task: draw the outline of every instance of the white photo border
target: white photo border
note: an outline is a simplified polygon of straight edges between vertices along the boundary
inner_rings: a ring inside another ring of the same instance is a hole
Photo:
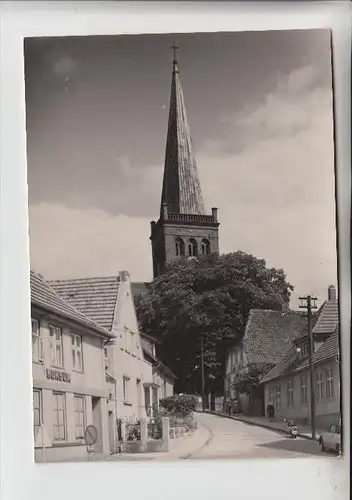
[[[128,499],[178,499],[180,495],[195,499],[229,497],[233,494],[242,499],[319,499],[346,498],[348,493],[350,425],[349,421],[351,292],[350,250],[351,148],[350,100],[351,32],[352,11],[350,2],[292,2],[286,3],[186,2],[25,2],[1,2],[0,8],[1,94],[0,150],[1,160],[0,238],[1,405],[1,489],[4,500],[83,498],[87,500],[99,497],[117,496]],[[58,464],[35,464],[33,458],[31,348],[30,332],[28,207],[25,117],[23,38],[35,36],[73,36],[152,33],[302,29],[331,28],[333,38],[338,209],[339,225],[339,294],[341,307],[343,415],[343,438],[345,452],[343,458],[297,460],[249,460],[215,461],[70,463]]]

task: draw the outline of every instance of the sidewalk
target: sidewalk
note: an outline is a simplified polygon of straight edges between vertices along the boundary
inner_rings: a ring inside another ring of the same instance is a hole
[[[271,421],[266,417],[253,416],[240,414],[235,416],[233,415],[229,416],[227,413],[221,412],[206,410],[207,413],[243,422],[252,425],[258,426],[272,430],[274,430],[288,434],[289,434],[289,429],[286,423],[281,420]],[[298,426],[299,436],[308,439],[312,439],[311,432],[311,428],[307,426]],[[318,430],[316,433],[316,440],[318,441],[320,436]]]

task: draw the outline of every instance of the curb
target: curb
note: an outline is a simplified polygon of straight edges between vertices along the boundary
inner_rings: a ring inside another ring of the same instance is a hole
[[[289,431],[278,427],[274,427],[267,424],[263,423],[254,422],[245,418],[235,417],[224,414],[223,413],[206,410],[206,413],[218,416],[223,418],[227,418],[233,420],[242,422],[249,425],[261,427],[276,432],[281,432],[279,433],[290,435]],[[311,436],[303,434],[298,433],[298,436],[305,439],[312,440],[314,439]],[[319,437],[315,437],[315,441],[319,441]]]

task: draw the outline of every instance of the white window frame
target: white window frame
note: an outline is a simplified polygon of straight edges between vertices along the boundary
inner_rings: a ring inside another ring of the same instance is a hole
[[[332,399],[334,398],[334,381],[333,370],[331,367],[326,369],[326,393],[327,399],[331,400]]]
[[[123,402],[125,403],[129,403],[129,387],[130,377],[126,376],[123,376]]]
[[[318,402],[323,401],[324,397],[323,386],[323,378],[321,370],[316,373],[316,401]]]
[[[78,372],[83,373],[83,340],[81,335],[73,333],[71,333],[70,337],[71,341],[71,345],[72,367],[73,370]],[[78,366],[77,360],[80,359],[80,366]]]
[[[63,368],[64,366],[63,345],[63,341],[62,328],[49,324],[50,338],[50,342],[52,362],[52,366]],[[57,352],[57,348],[59,348],[61,354],[60,355],[61,359],[58,359]],[[61,338],[57,339],[57,334],[59,334]]]
[[[294,405],[294,390],[293,379],[289,379],[287,382],[287,393],[288,399],[287,404],[288,402],[288,408],[292,408]]]
[[[75,439],[80,440],[84,439],[84,433],[86,425],[86,414],[85,395],[75,394],[74,397],[74,407]],[[79,400],[81,406],[76,405]]]
[[[300,400],[302,404],[307,404],[307,377],[306,375],[302,375],[300,378]]]
[[[40,429],[43,421],[42,418],[42,391],[38,389],[33,389],[33,431],[34,439],[36,439],[37,434],[38,436],[38,432]],[[38,400],[39,406],[36,406],[35,403],[34,398],[34,394],[38,394]],[[39,424],[35,424],[36,416],[37,414],[39,418]],[[37,427],[38,431],[35,431]]]
[[[53,411],[54,411],[53,426],[53,440],[56,442],[62,442],[66,441],[66,434],[67,436],[66,427],[66,406],[65,393],[53,391],[54,406]],[[58,406],[61,406],[57,402],[62,401],[62,408]],[[59,429],[62,430],[62,438],[60,435]],[[63,415],[61,419],[59,415]]]
[[[43,358],[42,353],[42,346],[40,332],[40,325],[39,321],[35,318],[31,318],[31,323],[32,345],[32,361],[36,363],[38,363],[42,362]]]

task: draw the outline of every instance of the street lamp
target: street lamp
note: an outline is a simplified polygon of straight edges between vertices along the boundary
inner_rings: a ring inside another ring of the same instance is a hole
[[[312,310],[317,308],[316,303],[318,299],[309,295],[305,297],[299,297],[300,303],[299,307],[307,310],[308,322],[309,360],[310,384],[310,395],[311,417],[312,439],[314,440],[316,436],[315,423],[315,394],[314,375],[313,360],[314,346],[312,330]]]

